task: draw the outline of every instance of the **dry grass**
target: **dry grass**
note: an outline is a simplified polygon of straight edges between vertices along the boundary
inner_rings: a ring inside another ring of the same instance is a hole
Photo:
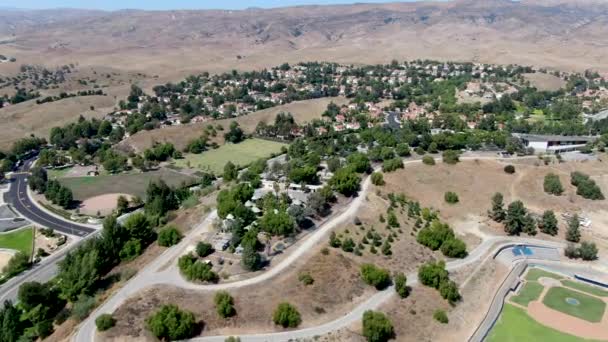
[[[139,132],[122,142],[121,145],[131,147],[138,151],[142,151],[153,145],[154,142],[172,142],[178,149],[182,150],[192,140],[200,136],[207,125],[221,125],[225,131],[218,131],[218,137],[213,140],[219,143],[223,143],[223,135],[228,129],[232,121],[238,122],[241,128],[247,133],[252,133],[259,122],[264,121],[268,123],[272,123],[279,112],[290,112],[298,123],[308,122],[316,118],[320,118],[329,103],[333,102],[339,105],[349,102],[346,98],[337,97],[335,98],[324,98],[295,102],[259,111],[232,119],[225,119],[205,123],[201,123],[178,126],[172,126],[156,130]]]
[[[566,82],[562,79],[556,76],[550,74],[540,73],[533,73],[529,74],[524,74],[525,79],[529,81],[531,85],[539,89],[540,90],[555,91],[565,86]]]
[[[182,290],[164,286],[151,289],[123,304],[115,313],[118,322],[116,327],[107,333],[106,338],[146,336],[143,319],[163,304],[172,303],[195,313],[196,317],[204,322],[203,335],[226,334],[236,334],[247,332],[278,331],[271,319],[273,311],[280,302],[288,301],[297,307],[302,316],[302,327],[315,325],[338,317],[346,313],[373,291],[360,280],[358,264],[343,255],[332,251],[329,255],[316,254],[305,264],[300,264],[289,272],[276,278],[272,282],[230,291],[235,300],[237,315],[229,320],[220,319],[215,311],[213,303],[213,293]],[[299,272],[308,272],[314,279],[314,285],[305,286],[298,279]]]
[[[59,101],[37,105],[34,100],[22,103],[5,108],[0,109],[1,128],[3,133],[0,137],[0,148],[5,149],[9,148],[14,141],[32,134],[42,137],[48,138],[51,127],[60,126],[73,122],[81,115],[87,118],[101,118],[114,107],[114,97],[106,96],[88,96],[64,99]],[[89,108],[94,105],[95,111]]]

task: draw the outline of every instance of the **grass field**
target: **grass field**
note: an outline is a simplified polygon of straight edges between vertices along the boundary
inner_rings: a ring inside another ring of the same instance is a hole
[[[560,280],[564,278],[563,277],[557,274],[553,273],[537,268],[530,268],[527,274],[526,275],[525,279],[529,281],[537,281],[539,278],[544,277],[556,279]]]
[[[608,291],[602,289],[595,286],[593,286],[574,281],[568,280],[564,280],[560,282],[566,286],[586,293],[601,297],[608,297]]]
[[[543,285],[536,282],[526,282],[523,287],[520,291],[518,295],[511,297],[510,300],[515,303],[519,304],[523,306],[527,306],[529,302],[537,300],[544,289]]]
[[[285,144],[261,139],[248,139],[238,144],[226,144],[217,149],[204,152],[200,154],[185,154],[183,159],[180,159],[175,162],[175,166],[182,168],[196,168],[208,172],[212,172],[217,175],[221,174],[226,163],[230,161],[236,165],[243,167],[260,158],[268,158],[273,153],[277,154]]]
[[[152,181],[163,179],[169,186],[179,186],[183,182],[192,183],[198,180],[194,177],[186,175],[167,169],[160,170],[143,173],[110,175],[93,177],[74,177],[59,179],[60,183],[68,187],[72,190],[76,200],[84,200],[96,196],[113,193],[123,193],[141,197],[145,200],[145,194],[148,184]]]
[[[601,322],[604,313],[606,305],[602,300],[566,288],[558,287],[552,287],[546,294],[543,299],[543,304],[550,308],[554,309],[572,316],[580,318],[590,322]],[[570,304],[565,300],[568,298],[572,298],[578,300],[579,304],[577,305]]]
[[[20,251],[30,256],[32,251],[32,246],[34,235],[34,230],[32,227],[28,227],[12,232],[4,234],[0,234],[0,248],[12,249],[15,250]]]
[[[587,340],[563,333],[548,327],[544,326],[537,322],[532,318],[522,309],[506,303],[501,314],[501,315],[485,341],[492,342],[519,342],[526,341],[549,342],[579,342]]]

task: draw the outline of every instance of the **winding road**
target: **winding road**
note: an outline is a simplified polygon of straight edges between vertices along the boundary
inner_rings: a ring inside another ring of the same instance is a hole
[[[213,291],[231,289],[254,285],[267,281],[276,276],[307,254],[313,247],[326,239],[328,234],[337,226],[355,215],[364,201],[365,195],[371,183],[370,176],[363,183],[359,196],[353,200],[348,209],[328,221],[305,239],[283,260],[258,276],[240,281],[228,283],[207,285],[190,283],[182,278],[175,264],[175,259],[180,256],[187,247],[195,243],[201,234],[210,230],[217,213],[213,212],[199,224],[177,245],[167,250],[130,280],[127,284],[92,313],[80,326],[72,340],[78,342],[89,342],[95,340],[96,329],[94,319],[101,314],[112,313],[133,295],[153,286],[162,284],[202,291]],[[239,335],[242,341],[260,342],[265,341],[283,341],[300,338],[310,338],[328,333],[348,326],[359,321],[366,310],[375,309],[392,298],[395,292],[392,286],[376,293],[347,314],[335,320],[318,326],[283,332],[243,335]],[[527,244],[553,248],[563,248],[564,244],[535,239],[515,237],[496,237],[485,238],[465,259],[449,261],[445,267],[451,271],[479,262],[495,247],[494,251],[513,244]],[[195,341],[223,342],[227,336],[207,336],[191,339]],[[418,283],[416,272],[407,276],[409,287]],[[460,160],[487,159],[503,159],[496,157],[465,157]],[[403,164],[418,163],[421,160],[408,160]]]
[[[18,290],[21,284],[34,281],[41,282],[45,282],[53,278],[57,273],[57,263],[63,259],[69,250],[71,250],[83,241],[97,234],[98,230],[96,226],[75,223],[67,220],[44,209],[31,198],[31,194],[27,184],[30,168],[35,159],[30,159],[25,161],[20,170],[12,175],[10,180],[10,187],[8,192],[4,193],[4,201],[12,206],[19,214],[35,224],[45,227],[53,229],[64,234],[70,235],[76,238],[76,242],[66,246],[57,252],[46,258],[40,263],[34,265],[28,270],[17,276],[12,278],[0,286],[0,302],[7,300],[16,301]]]

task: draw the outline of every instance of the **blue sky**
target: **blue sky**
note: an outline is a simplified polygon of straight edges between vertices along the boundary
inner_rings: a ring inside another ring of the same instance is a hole
[[[111,10],[123,9],[127,8],[132,9],[164,10],[171,9],[242,9],[250,7],[262,7],[267,8],[300,5],[323,4],[345,4],[357,2],[376,3],[392,1],[390,0],[310,0],[215,0],[85,0],[0,0],[0,7],[8,7],[33,9],[50,8],[81,8]]]

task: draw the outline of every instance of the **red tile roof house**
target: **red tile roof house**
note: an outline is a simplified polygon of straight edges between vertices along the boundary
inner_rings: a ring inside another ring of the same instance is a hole
[[[345,118],[346,119],[344,115],[338,114],[340,115],[336,115],[336,121],[341,123],[345,122]]]

